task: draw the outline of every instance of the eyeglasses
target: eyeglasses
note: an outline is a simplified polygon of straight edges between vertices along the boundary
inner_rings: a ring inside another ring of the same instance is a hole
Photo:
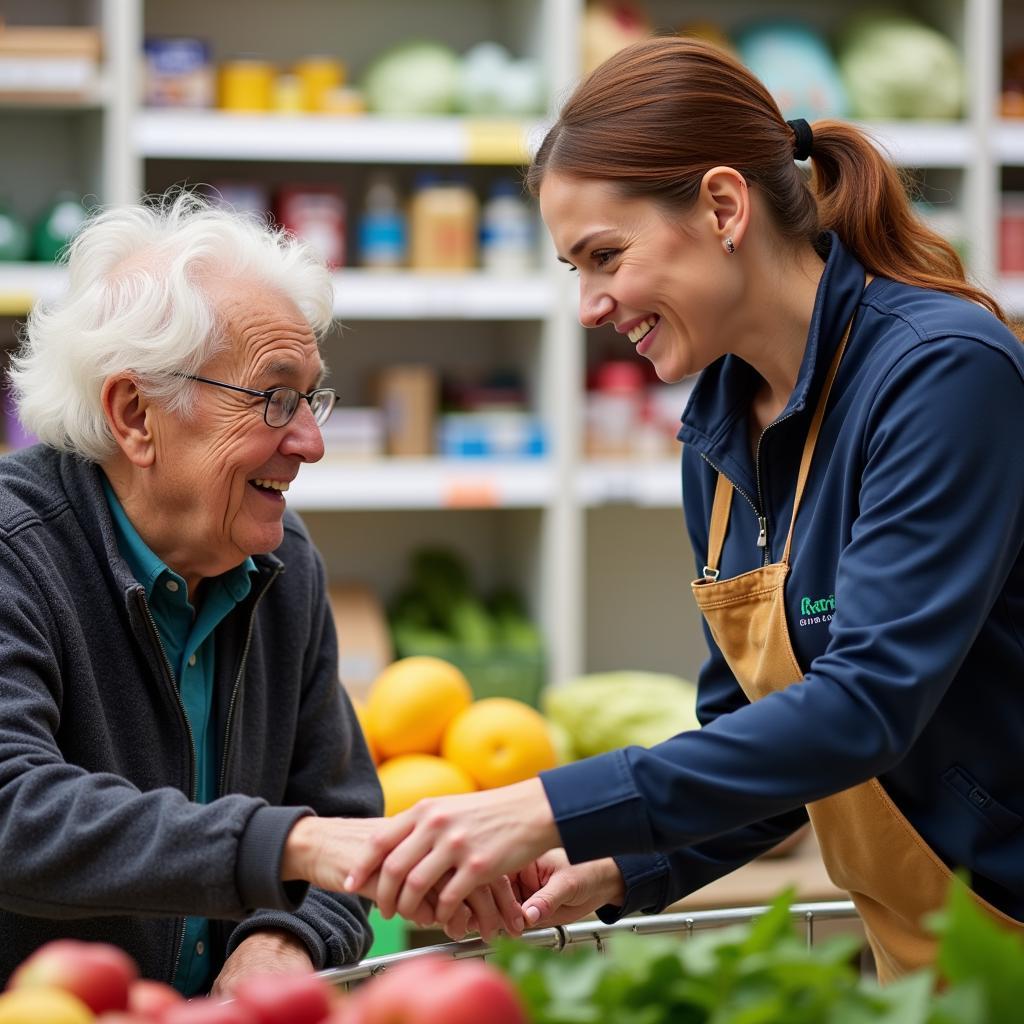
[[[215,386],[247,394],[265,399],[264,420],[271,427],[282,427],[289,423],[295,414],[302,398],[308,402],[317,426],[323,426],[333,410],[338,398],[337,392],[329,388],[318,388],[307,394],[290,387],[276,387],[264,391],[256,390],[222,382],[200,376],[178,373],[181,378]]]

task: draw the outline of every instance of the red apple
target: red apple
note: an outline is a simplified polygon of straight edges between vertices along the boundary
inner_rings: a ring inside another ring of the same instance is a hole
[[[254,1018],[261,1024],[318,1024],[331,1012],[332,989],[329,984],[312,973],[298,974],[274,974],[255,975],[242,979],[235,988],[233,994],[238,1003],[250,1010]]]
[[[38,949],[15,970],[8,984],[9,988],[53,987],[62,989],[76,996],[96,1014],[111,1010],[123,1010],[127,1009],[129,987],[138,977],[137,966],[128,955],[117,947],[102,943],[90,943],[67,939],[51,941]]]
[[[107,1011],[96,1018],[96,1024],[153,1024],[154,1018],[141,1015],[136,1013],[124,1011]]]
[[[499,970],[484,962],[425,958],[419,961],[401,964],[362,986],[353,1001],[355,1008],[361,1013],[360,1024],[505,1024],[528,1024],[525,1010],[513,985]]]
[[[169,1008],[160,1019],[160,1024],[257,1024],[257,1020],[250,1011],[236,1002],[222,1002],[209,998],[196,998]]]
[[[131,985],[128,995],[128,1011],[153,1021],[159,1021],[165,1012],[172,1007],[184,1002],[184,996],[173,987],[163,982],[140,978]]]

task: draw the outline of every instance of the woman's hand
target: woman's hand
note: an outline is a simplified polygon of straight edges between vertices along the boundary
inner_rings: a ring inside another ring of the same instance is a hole
[[[342,891],[344,881],[357,857],[365,854],[373,839],[392,820],[380,818],[324,818],[309,815],[296,822],[286,841],[281,873],[284,880],[302,879],[330,891]],[[436,911],[441,884],[434,884],[410,914],[402,914],[422,928],[441,923],[450,938],[461,938],[471,930],[477,931],[489,941],[501,928],[511,934],[520,934],[523,926],[522,912],[507,878],[500,878],[471,892],[441,922]],[[379,879],[376,871],[355,891],[366,898],[376,901]],[[450,873],[440,883],[452,877]]]
[[[512,889],[522,905],[527,927],[538,928],[572,923],[606,905],[621,906],[625,898],[624,882],[617,864],[611,858],[571,865],[563,849],[557,849],[547,852],[511,877]]]
[[[463,901],[478,888],[522,867],[561,842],[541,780],[532,779],[503,788],[464,795],[425,800],[375,829],[355,861],[344,886],[347,891],[359,892],[377,872],[376,900],[385,919],[396,913],[408,918],[416,914],[430,890],[452,872],[442,887],[434,911],[437,920],[445,926]]]

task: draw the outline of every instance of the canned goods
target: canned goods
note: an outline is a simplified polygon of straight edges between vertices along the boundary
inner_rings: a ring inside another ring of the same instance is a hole
[[[276,69],[270,62],[254,58],[242,58],[229,61],[221,65],[219,77],[219,104],[222,109],[232,111],[266,111],[271,109],[276,75]]]

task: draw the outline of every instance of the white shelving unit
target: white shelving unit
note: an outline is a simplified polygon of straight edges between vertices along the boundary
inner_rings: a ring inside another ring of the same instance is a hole
[[[679,460],[588,462],[581,455],[583,392],[588,346],[576,321],[574,284],[553,259],[535,273],[511,280],[481,273],[457,277],[343,270],[334,277],[336,317],[350,327],[329,354],[337,378],[394,354],[425,361],[451,357],[524,363],[551,443],[545,459],[499,462],[434,459],[323,463],[304,468],[288,497],[306,515],[337,579],[359,572],[385,591],[394,583],[405,545],[436,535],[462,545],[486,579],[505,569],[518,576],[546,633],[552,681],[584,671],[626,666],[695,673],[703,646],[686,592],[692,564],[681,521]],[[59,185],[71,185],[108,203],[131,201],[168,177],[247,176],[314,173],[359,181],[370,166],[468,168],[476,175],[514,167],[543,130],[543,124],[454,118],[404,119],[229,115],[217,112],[152,111],[140,107],[139,54],[145,33],[195,35],[212,40],[217,61],[242,52],[261,52],[283,63],[321,50],[345,56],[356,75],[370,57],[395,41],[417,35],[444,38],[460,51],[483,38],[497,38],[518,52],[539,57],[546,70],[551,113],[577,79],[583,0],[348,0],[296,0],[285,8],[271,0],[10,0],[22,20],[99,24],[103,31],[105,62],[100,87],[80,103],[0,107],[0,119],[19,143],[0,156],[0,179],[31,207]],[[1024,280],[998,280],[997,222],[1004,171],[1024,167],[1024,124],[999,120],[996,106],[1004,31],[1009,22],[1024,39],[1024,25],[1008,0],[944,0],[931,12],[962,48],[968,80],[968,107],[961,122],[867,124],[866,128],[896,162],[955,181],[971,272],[1015,313],[1024,315]],[[58,268],[24,264],[0,266],[0,315],[21,316],[36,300],[59,292],[65,278]],[[648,0],[659,25],[710,17],[725,25],[766,13],[763,2]],[[856,10],[855,0],[827,6],[810,0],[777,0],[771,14],[791,14],[828,28]]]

